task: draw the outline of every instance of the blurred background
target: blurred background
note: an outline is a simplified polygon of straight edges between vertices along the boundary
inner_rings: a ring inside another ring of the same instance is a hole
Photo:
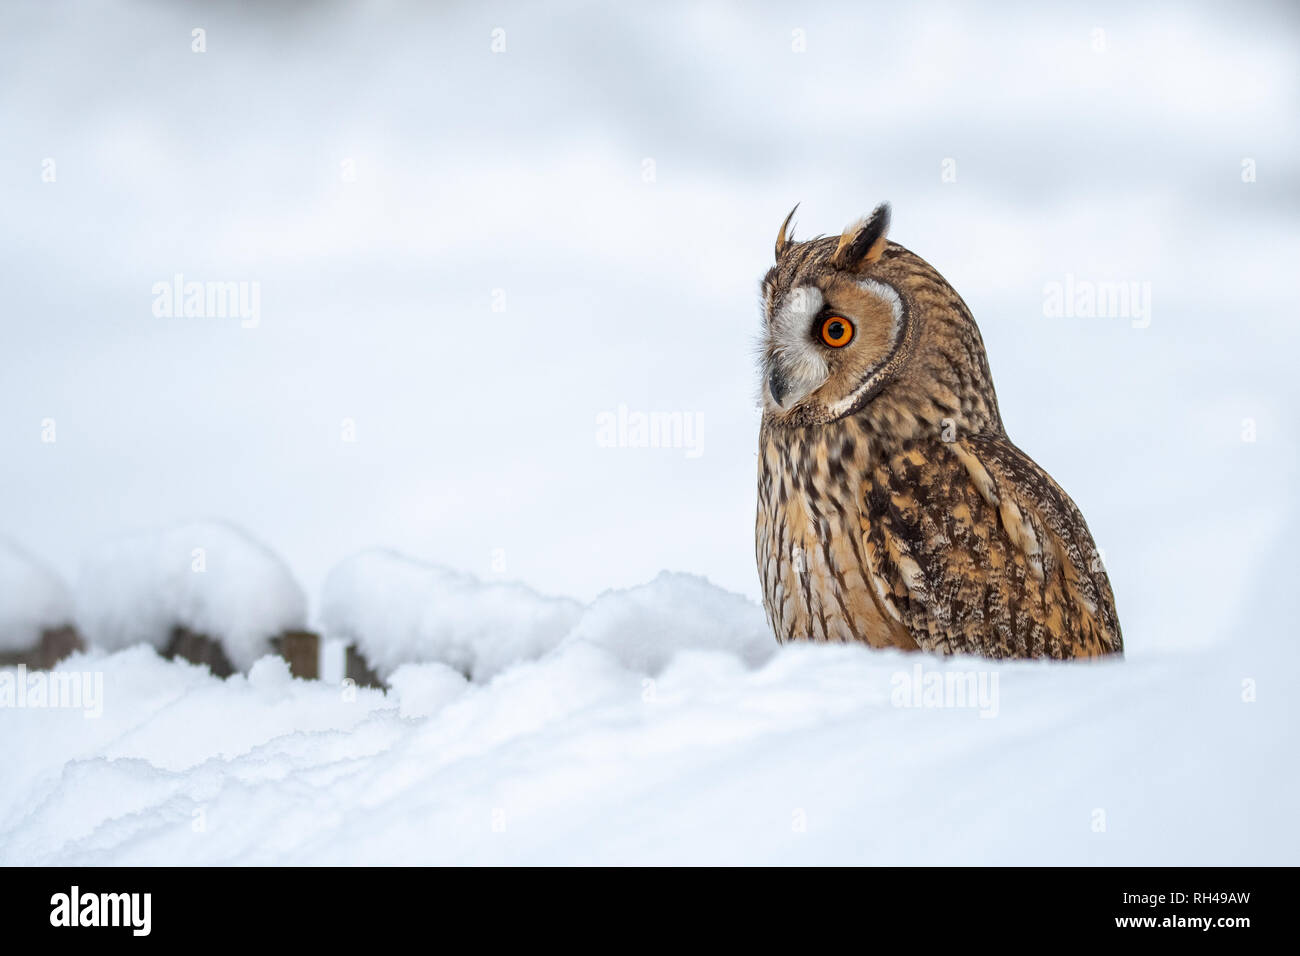
[[[1284,601],[1296,573],[1296,314],[1300,12],[1291,4],[1086,4],[1071,12],[1030,4],[397,4],[54,3],[4,4],[0,23],[0,531],[74,582],[82,555],[105,538],[200,518],[230,519],[283,556],[313,601],[330,567],[370,545],[583,600],[671,569],[695,572],[754,599],[757,290],[783,216],[799,200],[797,237],[837,231],[884,199],[894,203],[892,237],[935,264],[970,305],[983,331],[1008,433],[1076,498],[1105,556],[1131,655],[1292,628]],[[158,299],[179,275],[184,283],[245,283],[255,315],[167,316]],[[600,430],[621,414],[675,412],[697,429],[681,448],[644,448]],[[1051,291],[1109,284],[1138,290],[1137,306],[1114,315],[1054,315]]]

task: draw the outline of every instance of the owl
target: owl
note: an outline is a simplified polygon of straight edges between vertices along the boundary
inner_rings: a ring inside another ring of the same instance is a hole
[[[767,617],[779,641],[856,642],[882,647],[1005,658],[1077,658],[1122,653],[1122,638],[1109,582],[1084,519],[1066,492],[1006,436],[981,335],[966,304],[932,265],[887,238],[890,209],[884,204],[837,236],[798,242],[789,233],[793,210],[779,229],[773,266],[762,281],[764,323],[761,358],[763,412],[759,438],[756,552]]]

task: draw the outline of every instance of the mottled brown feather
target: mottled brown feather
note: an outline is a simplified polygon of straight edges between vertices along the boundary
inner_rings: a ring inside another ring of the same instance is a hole
[[[946,653],[968,653],[994,657],[1092,657],[1122,651],[1122,640],[1111,589],[1083,517],[1058,485],[1005,437],[985,434],[952,442],[913,442],[876,464],[862,485],[862,526],[870,571],[883,579],[899,617],[922,649]]]

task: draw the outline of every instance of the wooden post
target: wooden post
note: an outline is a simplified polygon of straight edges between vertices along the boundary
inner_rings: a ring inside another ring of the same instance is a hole
[[[278,654],[287,661],[293,677],[314,680],[319,678],[319,655],[320,641],[317,634],[306,631],[289,631],[272,639],[272,645]]]
[[[386,685],[371,668],[365,658],[353,644],[349,644],[346,649],[345,677],[351,679],[359,686],[382,688]]]
[[[51,669],[61,660],[80,650],[84,650],[84,643],[75,628],[69,625],[44,630],[36,644],[25,650],[0,653],[0,666],[17,666],[21,663],[31,669]]]
[[[206,665],[214,676],[225,678],[234,673],[234,668],[219,642],[203,634],[193,632],[182,626],[173,627],[170,642],[162,655],[170,660],[178,657],[192,663]]]

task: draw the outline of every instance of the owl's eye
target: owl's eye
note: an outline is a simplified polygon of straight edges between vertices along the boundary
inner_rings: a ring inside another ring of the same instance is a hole
[[[831,316],[823,321],[820,331],[821,340],[827,345],[833,348],[842,348],[850,342],[854,334],[854,327],[850,321],[840,316]]]

